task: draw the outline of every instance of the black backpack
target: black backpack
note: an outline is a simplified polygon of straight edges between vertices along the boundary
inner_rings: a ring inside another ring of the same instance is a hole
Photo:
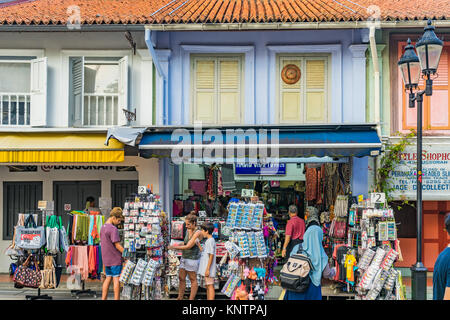
[[[310,278],[309,274],[313,269],[311,261],[306,254],[301,253],[297,252],[297,253],[290,256],[288,260],[284,265],[280,273],[280,279],[282,288],[291,291],[299,293],[305,292],[308,288],[310,284]]]

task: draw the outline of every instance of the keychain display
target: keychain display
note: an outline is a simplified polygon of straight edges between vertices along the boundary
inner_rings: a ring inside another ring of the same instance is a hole
[[[123,269],[119,280],[125,285],[122,291],[122,297],[129,300],[152,299],[161,299],[164,293],[164,289],[167,279],[165,273],[165,268],[159,267],[162,265],[169,265],[166,249],[170,242],[168,223],[166,215],[161,209],[160,195],[154,195],[148,187],[147,192],[128,199],[124,204],[124,237],[123,241],[125,249],[123,255],[128,259]],[[155,279],[159,279],[159,292],[157,292]]]
[[[120,282],[125,284],[129,283],[129,279],[130,280],[134,270],[136,264],[129,260],[127,260],[127,261],[121,272],[119,279]]]

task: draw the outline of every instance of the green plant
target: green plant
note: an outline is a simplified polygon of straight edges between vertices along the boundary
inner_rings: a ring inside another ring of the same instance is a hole
[[[390,143],[386,144],[385,152],[380,161],[380,166],[376,173],[376,182],[375,186],[376,192],[382,192],[386,194],[386,198],[387,202],[392,202],[391,193],[396,190],[390,185],[389,179],[391,171],[394,170],[399,163],[401,159],[401,155],[404,151],[407,146],[411,144],[411,140],[410,139],[416,136],[416,132],[412,129],[411,132],[407,134],[396,133],[395,135],[402,137],[397,143]],[[403,200],[403,204],[409,204],[407,200]]]

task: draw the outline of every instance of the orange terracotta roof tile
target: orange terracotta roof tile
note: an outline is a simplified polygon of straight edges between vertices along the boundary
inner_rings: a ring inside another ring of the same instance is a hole
[[[172,24],[195,23],[244,23],[315,22],[367,21],[374,13],[379,13],[379,18],[384,21],[422,20],[426,19],[447,20],[450,15],[450,0],[11,0],[9,4],[4,0],[0,0],[0,24],[39,25],[65,25],[76,11],[70,10],[79,8],[81,24]]]

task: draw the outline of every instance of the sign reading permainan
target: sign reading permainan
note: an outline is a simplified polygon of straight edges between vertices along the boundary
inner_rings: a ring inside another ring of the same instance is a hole
[[[448,200],[450,197],[450,146],[437,144],[423,144],[422,163],[423,181],[422,190],[423,200]],[[417,189],[417,154],[415,144],[407,147],[400,157],[400,161],[396,168],[390,174],[390,178],[391,186],[396,190],[390,194],[395,199],[400,199],[415,200]]]

